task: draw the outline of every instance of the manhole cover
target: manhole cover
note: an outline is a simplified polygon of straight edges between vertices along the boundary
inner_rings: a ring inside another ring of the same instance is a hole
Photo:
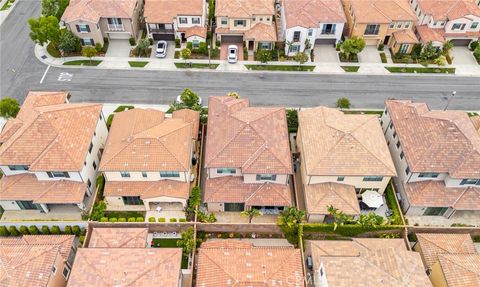
[[[42,55],[41,57],[42,59],[46,59],[48,57],[46,55]]]

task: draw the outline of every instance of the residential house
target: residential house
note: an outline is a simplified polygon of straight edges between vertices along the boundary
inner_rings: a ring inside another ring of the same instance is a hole
[[[140,23],[140,18],[143,8],[143,0],[71,0],[61,19],[61,23],[65,25],[67,29],[80,38],[82,45],[89,45],[94,46],[98,43],[104,46],[104,39],[128,39],[132,37],[136,39],[139,35]]]
[[[166,118],[164,112],[151,109],[132,109],[127,111],[115,114],[110,130],[100,168],[106,179],[104,193],[107,204],[107,210],[125,211],[130,210],[146,211],[163,209],[176,211],[184,217],[183,210],[189,197],[190,185],[192,178],[192,158],[196,151],[196,140],[198,135],[199,113],[191,110],[175,111],[171,118]]]
[[[430,277],[434,287],[471,287],[480,286],[480,254],[441,254],[439,257],[439,261],[433,265]]]
[[[284,0],[281,15],[286,44],[285,47],[285,53],[292,56],[298,52],[302,52],[308,47],[313,47],[317,44],[328,44],[334,46],[341,40],[345,24],[347,21],[341,0]]]
[[[274,20],[275,11],[273,0],[217,0],[215,5],[216,29],[215,28],[216,39],[223,44],[229,44],[236,43],[240,45],[243,44],[251,55],[258,49],[266,49],[270,50],[274,48],[274,45],[277,40],[277,32]]]
[[[226,239],[228,240],[215,240],[204,242],[198,250],[198,259],[196,285],[205,287],[218,286],[258,286],[259,284],[266,287],[279,286],[304,286],[304,278],[300,250],[292,247],[272,246],[255,246],[252,242]]]
[[[181,1],[159,0],[145,0],[145,7],[144,16],[148,35],[155,40],[165,40],[172,41],[178,38],[183,42],[187,41],[192,42],[193,47],[197,47],[200,42],[205,42],[206,38],[207,6],[205,0],[189,0]]]
[[[435,216],[449,218],[457,218],[461,221],[462,216],[474,218],[480,216],[480,135],[465,111],[431,111],[426,104],[403,100],[386,100],[386,109],[382,116],[382,127],[395,163],[398,176],[396,184],[397,190],[401,196],[400,203],[406,216]]]
[[[75,236],[71,235],[27,235],[20,237],[0,238],[0,281],[2,286],[62,287],[65,287],[69,278],[71,267],[76,250],[74,243]]]
[[[421,42],[425,44],[431,41],[434,46],[441,47],[445,41],[449,40],[456,46],[468,46],[471,42],[479,39],[480,35],[480,8],[475,4],[474,0],[444,0],[440,1],[426,0],[410,0],[411,7],[415,12],[418,18],[416,29],[416,33]]]
[[[379,119],[376,115],[346,114],[339,110],[325,107],[319,107],[310,109],[304,109],[298,112],[299,125],[297,136],[297,149],[300,154],[300,170],[308,221],[323,221],[325,216],[329,214],[327,207],[332,205],[349,215],[356,216],[360,214],[359,199],[364,191],[373,190],[382,195],[392,176],[396,176],[395,168],[382,131]]]
[[[0,180],[0,204],[5,211],[4,215],[11,219],[20,214],[30,215],[34,220],[42,217],[40,213],[47,213],[51,211],[59,211],[58,216],[62,216],[68,213],[73,214],[74,219],[80,219],[81,212],[86,210],[91,203],[95,188],[97,168],[107,135],[107,130],[104,118],[102,114],[102,105],[85,103],[77,104],[68,103],[69,92],[29,92],[16,118],[8,120],[0,135],[0,169],[5,176]]]
[[[314,241],[306,241],[305,245],[307,261],[311,260],[313,267],[313,278],[314,286],[348,286],[353,287],[374,286],[399,287],[416,286],[421,287],[432,286],[422,267],[422,263],[419,253],[408,251],[404,241],[399,239],[357,238],[352,238],[352,241],[338,240]]]
[[[228,96],[215,96],[209,98],[208,125],[206,139],[205,160],[206,178],[204,190],[204,200],[208,205],[209,211],[240,211],[247,210],[253,207],[259,209],[268,209],[272,212],[277,212],[286,206],[292,206],[292,197],[290,185],[290,177],[292,173],[292,164],[285,110],[284,108],[264,107],[249,107],[249,99],[238,99]]]
[[[417,19],[415,14],[410,7],[407,0],[343,0],[348,22],[348,37],[357,36],[363,38],[367,45],[372,45],[377,46],[382,44],[388,47],[395,53],[410,53],[413,46],[418,41],[413,31],[414,24]]]

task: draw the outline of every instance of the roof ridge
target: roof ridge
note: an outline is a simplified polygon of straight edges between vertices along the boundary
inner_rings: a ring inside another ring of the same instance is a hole
[[[168,257],[162,258],[164,259],[160,261],[156,261],[156,264],[152,264],[150,268],[146,268],[143,272],[139,272],[137,277],[132,279],[131,282],[128,283],[127,286],[132,286],[129,284],[132,284],[137,281],[153,269],[161,265],[168,260],[174,256],[176,252],[171,252],[170,256]]]
[[[275,268],[269,277],[265,279],[267,280],[271,278],[276,274],[282,271],[285,267],[289,266],[291,262],[288,261],[292,258],[290,258],[289,254],[284,254],[283,259],[277,266],[279,266],[279,268]],[[297,252],[297,249],[293,249],[293,252]],[[278,255],[277,253],[277,257],[278,259]],[[302,279],[301,281],[303,281]]]
[[[369,259],[368,259],[364,256],[359,256],[360,260],[361,260],[368,264],[372,266],[381,272],[392,278],[395,282],[399,283],[403,283],[402,280],[400,280],[394,276],[389,272],[380,266],[376,264]],[[384,250],[387,250],[385,249],[380,249],[375,251],[371,250],[368,251],[364,254],[369,255],[374,254]],[[397,260],[395,259],[395,263],[397,263]],[[397,257],[393,257],[391,258],[396,258]]]
[[[209,256],[208,252],[203,252],[204,257],[206,258],[215,265],[228,276],[233,280],[237,281],[237,278],[233,277],[235,276],[229,273],[219,264]],[[208,249],[214,249],[216,250],[221,249],[217,247],[218,248],[205,248]],[[228,248],[221,248],[222,249],[227,249]],[[231,249],[235,249],[237,248],[233,248]]]
[[[340,194],[339,194],[335,189],[334,190],[332,185],[332,189],[336,195],[340,198],[346,203],[354,210],[358,209],[349,202]]]
[[[184,168],[187,170],[189,169],[189,167],[184,165],[177,157],[165,144],[160,141],[159,142],[172,157]],[[186,127],[189,127],[189,125],[185,125],[182,129]],[[192,143],[190,139],[190,141],[189,140],[191,146]],[[169,134],[171,134],[170,132]],[[163,139],[163,136],[162,137]]]
[[[456,261],[448,258],[450,256],[441,256],[445,254],[441,254],[438,256],[440,256],[451,263],[471,273],[478,275],[480,275],[480,271],[479,269],[476,273],[474,270],[471,270],[462,264],[460,264]],[[479,255],[477,254],[447,254],[448,255],[454,255],[455,257],[459,255]]]
[[[465,187],[463,191],[462,192],[452,204],[452,207],[454,207],[459,200],[463,197],[470,188],[471,187]]]
[[[232,117],[229,113],[228,117],[233,118],[233,119],[243,123],[245,124],[242,128],[240,128],[234,136],[227,142],[225,144],[221,149],[219,149],[217,153],[211,158],[210,162],[217,158],[217,156],[225,150],[233,141],[238,135],[239,134],[246,128],[247,124],[246,124],[242,121],[238,120],[239,119]],[[208,163],[206,162],[206,164],[210,164]]]

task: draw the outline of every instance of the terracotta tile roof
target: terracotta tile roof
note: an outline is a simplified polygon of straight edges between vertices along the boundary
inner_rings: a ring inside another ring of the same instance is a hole
[[[436,21],[441,20],[454,20],[466,16],[470,15],[474,15],[480,18],[480,8],[475,5],[474,1],[468,0],[418,0],[417,2],[421,11],[428,15],[431,15]]]
[[[137,2],[137,0],[71,0],[62,17],[62,20],[66,22],[71,22],[77,20],[83,20],[96,23],[102,18],[116,17],[125,19],[132,18],[134,13]]]
[[[275,15],[274,2],[270,0],[217,0],[215,7],[215,16],[226,16],[230,18],[250,18],[254,15]]]
[[[109,133],[100,165],[99,170],[104,171],[188,171],[190,166],[191,154],[193,142],[194,134],[193,130],[194,124],[190,122],[186,122],[181,118],[165,119],[163,112],[151,109],[132,109],[127,111],[115,114]]]
[[[277,33],[275,25],[270,25],[263,23],[257,23],[249,29],[250,30],[245,31],[244,38],[247,39],[253,39],[256,41],[270,41],[274,42],[277,41]]]
[[[52,245],[59,246],[59,251],[64,261],[67,261],[70,253],[74,245],[75,235],[25,235],[21,237],[0,237],[0,245],[35,245],[39,246]]]
[[[379,286],[396,287],[400,286],[409,287],[416,286],[421,287],[432,286],[428,277],[424,271],[421,259],[419,254],[415,252],[407,251],[404,243],[400,243],[398,239],[390,244],[387,243],[377,246],[383,239],[377,239],[369,244],[373,249],[364,248],[355,238],[349,247],[348,241],[307,241],[307,251],[310,247],[314,264],[314,270],[318,270],[322,263],[324,267],[324,273],[329,286]],[[333,253],[327,254],[324,252],[325,245],[335,250]],[[370,239],[363,239],[365,243]]]
[[[439,261],[447,283],[448,287],[476,287],[480,286],[480,254],[443,254],[439,256]]]
[[[106,196],[140,196],[141,199],[146,199],[164,196],[176,198],[187,199],[189,196],[190,184],[189,182],[185,182],[173,180],[160,180],[156,181],[106,181],[105,185],[104,194]]]
[[[303,185],[305,196],[305,203],[307,212],[311,214],[329,214],[328,210],[328,206],[332,205],[345,213],[349,215],[356,215],[360,214],[360,209],[355,189],[355,187],[350,185],[334,183],[323,183],[319,184],[309,184]]]
[[[299,111],[299,134],[297,138],[301,138],[301,148],[305,162],[307,175],[353,175],[364,176],[368,175],[383,176],[396,176],[395,168],[382,131],[378,117],[374,115],[363,115],[345,114],[338,110],[325,107],[319,107]]]
[[[412,30],[403,30],[392,33],[392,34],[394,38],[397,43],[404,43],[411,44],[418,43],[418,40],[415,34]]]
[[[221,203],[225,202],[232,203],[244,203],[248,206],[288,206],[292,205],[292,192],[289,185],[266,183],[261,184],[257,183],[244,183],[243,178],[236,176],[225,176],[227,177],[210,178],[206,179],[205,184],[204,201]]]
[[[286,20],[286,27],[291,28],[299,26],[306,28],[317,28],[320,23],[343,23],[347,22],[341,0],[284,0],[283,4]]]
[[[201,243],[201,247],[204,248],[216,249],[219,248],[234,248],[232,249],[241,248],[252,248],[253,246],[252,242],[234,239],[220,239],[216,240],[214,239],[212,240],[208,240],[204,242]]]
[[[351,5],[355,15],[356,23],[389,23],[392,21],[416,21],[417,19],[409,4],[406,0],[350,0]]]
[[[470,234],[464,234],[420,233],[416,233],[419,245],[421,249],[421,253],[426,265],[426,268],[431,268],[434,263],[438,262],[438,256],[442,254],[458,254],[469,253],[473,254],[477,253]]]
[[[178,16],[200,16],[204,15],[204,6],[205,1],[201,0],[184,0],[180,1],[164,0],[145,0],[144,15],[147,23],[173,23],[175,18]]]
[[[193,123],[193,138],[197,141],[200,125],[200,112],[187,109],[180,109],[182,110],[177,110],[172,113],[172,118],[176,119],[178,118],[183,120],[184,122]],[[192,28],[185,29],[187,38],[194,35],[205,37],[206,35],[206,27],[190,27]]]
[[[38,180],[34,174],[28,173],[24,173],[22,174],[6,176],[0,179],[0,197],[3,200],[30,200],[38,204],[42,203],[53,204],[57,203],[62,204],[72,203],[73,204],[82,203],[87,187],[86,183],[67,180]]]
[[[285,108],[249,107],[249,99],[237,99],[227,96],[209,97],[208,125],[205,156],[205,168],[224,167],[241,168],[243,173],[292,174],[292,165]]]
[[[207,33],[207,29],[206,27],[194,26],[193,27],[181,28],[178,29],[179,32],[185,32],[185,37],[188,38],[194,36],[203,37],[201,38],[206,38]]]
[[[441,28],[435,29],[428,27],[428,25],[419,25],[417,26],[416,27],[416,33],[419,37],[419,38],[423,43],[434,42],[439,42],[443,43],[445,40],[444,36],[445,32],[445,30]]]
[[[448,173],[453,178],[480,178],[480,136],[473,125],[466,112],[458,111],[430,111],[426,103],[414,103],[410,101],[387,100],[386,105],[392,119],[395,130],[398,135],[408,165],[413,172],[431,172]]]
[[[262,247],[246,246],[243,242],[237,245],[230,240],[226,240],[230,242],[221,247],[217,242],[210,248],[207,244],[203,244],[198,250],[198,266],[196,282],[198,286],[206,287],[217,286],[288,286],[303,286],[303,274],[300,250],[289,247]]]
[[[452,207],[458,210],[480,210],[480,188],[474,187],[466,187],[456,188],[446,187],[444,181],[420,181],[422,182],[404,183],[405,192],[411,205],[415,206],[430,207]]]
[[[230,30],[229,28],[219,27],[215,29],[215,33],[218,34],[230,34],[239,35],[243,35],[245,31],[241,30]]]
[[[75,260],[68,283],[68,287],[98,286],[96,287],[119,286],[138,286],[151,287],[155,286],[170,287],[178,287],[180,274],[182,250],[179,248],[80,248],[77,252]]]
[[[311,246],[312,253],[314,256],[331,257],[358,257],[367,252],[392,248],[401,251],[406,251],[407,248],[403,239],[391,239],[369,238],[352,238],[352,240],[307,241]]]
[[[146,248],[146,243],[148,231],[146,228],[93,228],[88,246],[90,248]]]
[[[30,171],[80,171],[83,167],[88,148],[101,113],[102,105],[98,104],[63,104],[68,93],[41,93],[29,93],[17,117],[12,124],[8,123],[0,136],[3,143],[0,147],[0,165],[28,165]]]

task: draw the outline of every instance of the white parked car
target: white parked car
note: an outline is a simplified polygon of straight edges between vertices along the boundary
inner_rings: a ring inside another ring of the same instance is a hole
[[[176,99],[176,103],[180,104],[184,102],[181,100],[181,95],[178,95]],[[200,105],[201,107],[202,103],[202,98],[200,97],[198,97],[198,105]]]
[[[238,47],[235,45],[229,45],[228,48],[228,55],[227,57],[228,63],[236,63],[238,58],[237,55],[238,51]]]
[[[155,55],[159,58],[164,58],[166,56],[167,46],[167,42],[163,40],[161,40],[157,42],[156,51]]]

